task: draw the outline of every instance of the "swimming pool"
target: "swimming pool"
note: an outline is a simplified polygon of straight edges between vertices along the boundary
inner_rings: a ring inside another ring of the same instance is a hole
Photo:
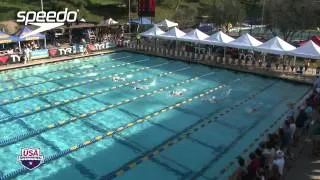
[[[0,154],[0,176],[5,179],[82,179],[225,179],[236,167],[233,162],[238,155],[248,153],[256,146],[266,133],[273,131],[282,124],[278,120],[287,110],[287,102],[298,101],[310,87],[305,85],[295,84],[280,80],[223,70],[150,56],[122,51],[116,53],[73,60],[65,62],[9,71],[0,75],[1,86],[0,91]],[[26,170],[17,160],[21,148],[40,148],[45,163],[33,170]],[[178,91],[183,94],[179,96],[172,95],[171,91]]]

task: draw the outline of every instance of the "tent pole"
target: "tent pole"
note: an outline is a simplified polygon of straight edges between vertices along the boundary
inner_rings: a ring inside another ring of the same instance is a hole
[[[46,50],[46,37],[45,35],[44,42],[44,47]]]
[[[224,58],[226,58],[226,47],[224,47]]]
[[[19,51],[21,52],[21,42],[19,41],[18,43],[19,47]]]

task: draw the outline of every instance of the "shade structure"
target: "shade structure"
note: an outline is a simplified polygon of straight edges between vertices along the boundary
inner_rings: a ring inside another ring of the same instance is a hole
[[[185,33],[179,29],[175,27],[166,32],[160,35],[159,34],[159,38],[171,40],[175,40],[185,35],[187,33]]]
[[[1,31],[0,32],[0,44],[5,44],[15,42],[19,41],[17,40],[19,39],[15,36],[7,34]]]
[[[118,22],[111,18],[110,18],[106,20],[103,20],[97,25],[102,26],[109,26],[118,24]]]
[[[208,35],[204,33],[197,29],[195,29],[191,31],[183,36],[179,38],[178,39],[178,40],[183,41],[198,43],[202,40],[203,40],[209,37]]]
[[[166,19],[161,22],[156,24],[157,26],[162,27],[169,28],[178,26],[178,23],[173,22]]]
[[[254,47],[254,50],[259,52],[268,53],[272,54],[283,55],[287,54],[288,51],[293,51],[291,50],[297,49],[295,47],[288,43],[283,40],[277,36],[273,38],[260,45],[256,47]]]
[[[32,32],[32,30],[25,26],[24,26],[20,28],[19,28],[16,33],[12,34],[18,38],[18,41],[23,41],[34,40],[45,39],[45,35],[41,33],[39,33],[25,37],[22,37]]]
[[[293,56],[298,57],[308,58],[320,60],[320,47],[317,45],[311,40],[310,40],[302,46],[293,50],[288,52],[288,54]]]
[[[262,44],[263,43],[259,41],[247,33],[245,34],[244,34],[238,38],[226,44],[227,47],[230,47],[242,49],[253,49],[253,48]]]
[[[234,40],[235,39],[227,35],[221,31],[218,32],[214,33],[214,34],[207,38],[203,40],[201,40],[201,43],[205,44],[221,46],[226,46],[224,45]]]
[[[150,19],[146,17],[140,17],[142,18],[133,19],[128,22],[131,23],[144,25],[148,25],[152,24],[151,19]]]
[[[155,26],[150,29],[144,32],[140,33],[141,36],[146,37],[157,37],[162,34],[164,33],[166,33],[159,28],[160,27]]]

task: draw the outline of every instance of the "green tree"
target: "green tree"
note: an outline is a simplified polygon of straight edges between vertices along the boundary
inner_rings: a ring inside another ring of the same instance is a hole
[[[320,9],[319,5],[315,5],[313,0],[306,0],[302,1],[294,0],[266,0],[265,13],[265,21],[268,25],[269,29],[273,32],[274,35],[279,35],[283,36],[283,40],[290,41],[295,34],[299,32],[304,31],[308,29],[315,29],[319,21],[319,14]]]

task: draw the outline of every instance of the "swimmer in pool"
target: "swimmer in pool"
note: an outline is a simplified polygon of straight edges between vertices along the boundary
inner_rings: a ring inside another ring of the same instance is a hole
[[[174,96],[182,96],[183,94],[183,92],[178,90],[176,91],[171,91],[170,94]]]
[[[127,79],[123,78],[122,78],[118,76],[114,76],[112,79],[112,80],[117,82],[118,81],[125,81]]]
[[[262,103],[260,103],[255,105],[253,106],[255,107],[250,107],[246,108],[246,112],[251,114],[252,113],[257,112],[260,108]]]
[[[150,86],[137,84],[132,87],[136,90],[147,90],[150,88],[148,87]]]

